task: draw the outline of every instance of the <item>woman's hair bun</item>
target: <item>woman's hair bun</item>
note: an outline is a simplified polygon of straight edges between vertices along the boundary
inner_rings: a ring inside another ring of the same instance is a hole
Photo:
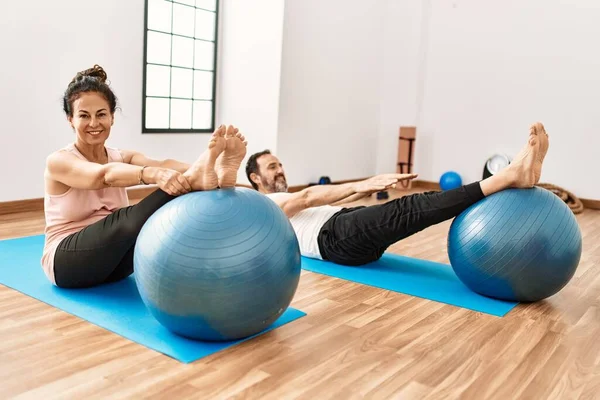
[[[91,68],[78,72],[73,79],[71,83],[77,82],[85,77],[91,77],[95,78],[102,83],[106,83],[107,79],[107,75],[103,68],[96,64]]]

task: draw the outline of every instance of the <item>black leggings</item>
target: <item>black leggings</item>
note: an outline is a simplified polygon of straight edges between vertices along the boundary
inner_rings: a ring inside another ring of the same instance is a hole
[[[361,265],[374,261],[380,258],[389,246],[432,225],[439,223],[457,216],[469,207],[484,198],[479,181],[456,189],[440,192],[429,192],[410,195],[393,200],[384,204],[366,207],[362,206],[343,209],[331,217],[324,225],[319,232],[318,241],[321,256],[325,259],[339,264],[352,266]]]
[[[54,273],[57,286],[64,288],[84,288],[117,281],[125,278],[133,273],[133,260],[134,248],[138,235],[147,219],[157,210],[175,197],[170,195],[159,189],[142,200],[137,204],[119,209],[106,217],[63,239],[58,246],[54,260]]]

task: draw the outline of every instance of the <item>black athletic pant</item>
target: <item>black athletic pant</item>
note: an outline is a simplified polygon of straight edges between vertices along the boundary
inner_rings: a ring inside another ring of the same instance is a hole
[[[479,181],[450,191],[418,193],[393,200],[381,205],[356,207],[343,209],[331,217],[320,230],[318,240],[321,256],[325,259],[339,264],[352,266],[361,265],[374,261],[380,258],[389,246],[432,225],[439,223],[457,216],[469,207],[484,198]]]
[[[54,273],[57,286],[64,288],[84,288],[117,281],[125,278],[133,273],[133,258],[134,248],[138,235],[147,219],[157,210],[175,197],[159,189],[142,200],[137,204],[119,209],[106,217],[63,239],[58,246],[54,261]]]

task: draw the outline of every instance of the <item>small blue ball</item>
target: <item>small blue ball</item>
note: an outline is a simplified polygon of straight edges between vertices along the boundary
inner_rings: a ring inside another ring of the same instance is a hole
[[[445,191],[461,187],[462,185],[462,180],[459,174],[453,171],[448,171],[442,175],[439,182],[441,189]]]

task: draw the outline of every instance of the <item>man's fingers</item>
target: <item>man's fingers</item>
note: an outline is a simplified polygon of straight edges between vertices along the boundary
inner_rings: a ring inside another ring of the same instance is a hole
[[[400,174],[399,178],[397,179],[402,180],[410,180],[415,178],[419,175],[417,174]]]
[[[417,177],[419,175],[414,173],[406,174],[395,173],[393,174],[385,174],[380,176],[381,178],[386,179],[393,179],[400,180],[413,179]]]

